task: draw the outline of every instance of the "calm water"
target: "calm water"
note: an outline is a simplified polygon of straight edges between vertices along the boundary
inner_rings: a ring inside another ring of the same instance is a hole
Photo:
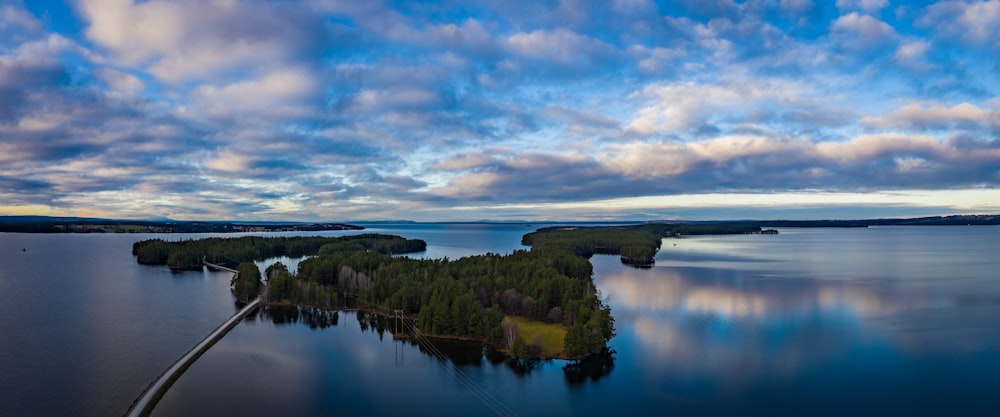
[[[568,379],[561,362],[543,362],[528,372],[518,372],[466,345],[445,344],[440,347],[454,359],[443,363],[413,345],[379,333],[365,317],[342,312],[333,320],[263,314],[238,326],[187,371],[162,400],[154,415],[426,415],[477,415],[494,413],[485,401],[498,401],[518,415],[585,415],[852,414],[995,415],[1000,367],[1000,272],[1000,227],[892,227],[864,229],[783,229],[778,236],[724,236],[665,240],[655,267],[648,269],[623,268],[615,257],[595,256],[595,280],[618,322],[613,366],[582,380]],[[203,272],[172,274],[165,268],[136,266],[129,247],[140,235],[0,235],[0,335],[0,415],[121,415],[146,384],[234,310],[228,287],[228,275]],[[429,257],[455,257],[488,251],[505,253],[518,248],[525,225],[400,225],[368,230],[426,239]]]

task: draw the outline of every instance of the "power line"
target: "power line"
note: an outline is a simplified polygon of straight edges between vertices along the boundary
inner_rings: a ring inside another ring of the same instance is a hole
[[[499,416],[508,416],[515,417],[517,414],[475,381],[464,373],[451,361],[425,336],[421,334],[412,321],[404,318],[404,323],[407,324],[419,343],[435,357],[444,363],[455,375],[457,380],[464,385],[466,389],[492,410]]]

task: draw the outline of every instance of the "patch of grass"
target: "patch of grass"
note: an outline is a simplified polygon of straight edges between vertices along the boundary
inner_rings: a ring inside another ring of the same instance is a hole
[[[519,330],[519,334],[529,346],[534,342],[536,334],[540,336],[542,347],[542,356],[548,358],[559,358],[563,357],[564,341],[567,329],[561,324],[553,324],[536,321],[531,321],[526,318],[517,316],[505,316],[504,320],[516,324]]]

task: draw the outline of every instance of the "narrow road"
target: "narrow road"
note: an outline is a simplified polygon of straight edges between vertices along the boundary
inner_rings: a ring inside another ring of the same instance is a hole
[[[239,322],[249,314],[259,307],[261,299],[257,298],[219,326],[165,371],[150,385],[146,389],[130,408],[126,416],[130,417],[149,416],[156,404],[170,387],[183,373],[186,369],[206,351],[219,340]]]

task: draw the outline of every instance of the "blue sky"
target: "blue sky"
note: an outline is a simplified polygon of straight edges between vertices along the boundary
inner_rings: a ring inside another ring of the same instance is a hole
[[[881,0],[650,1],[646,0],[475,2],[109,0],[39,1],[0,0],[0,213],[143,218],[263,220],[583,220],[845,218],[1000,212],[1000,1],[893,2]]]

